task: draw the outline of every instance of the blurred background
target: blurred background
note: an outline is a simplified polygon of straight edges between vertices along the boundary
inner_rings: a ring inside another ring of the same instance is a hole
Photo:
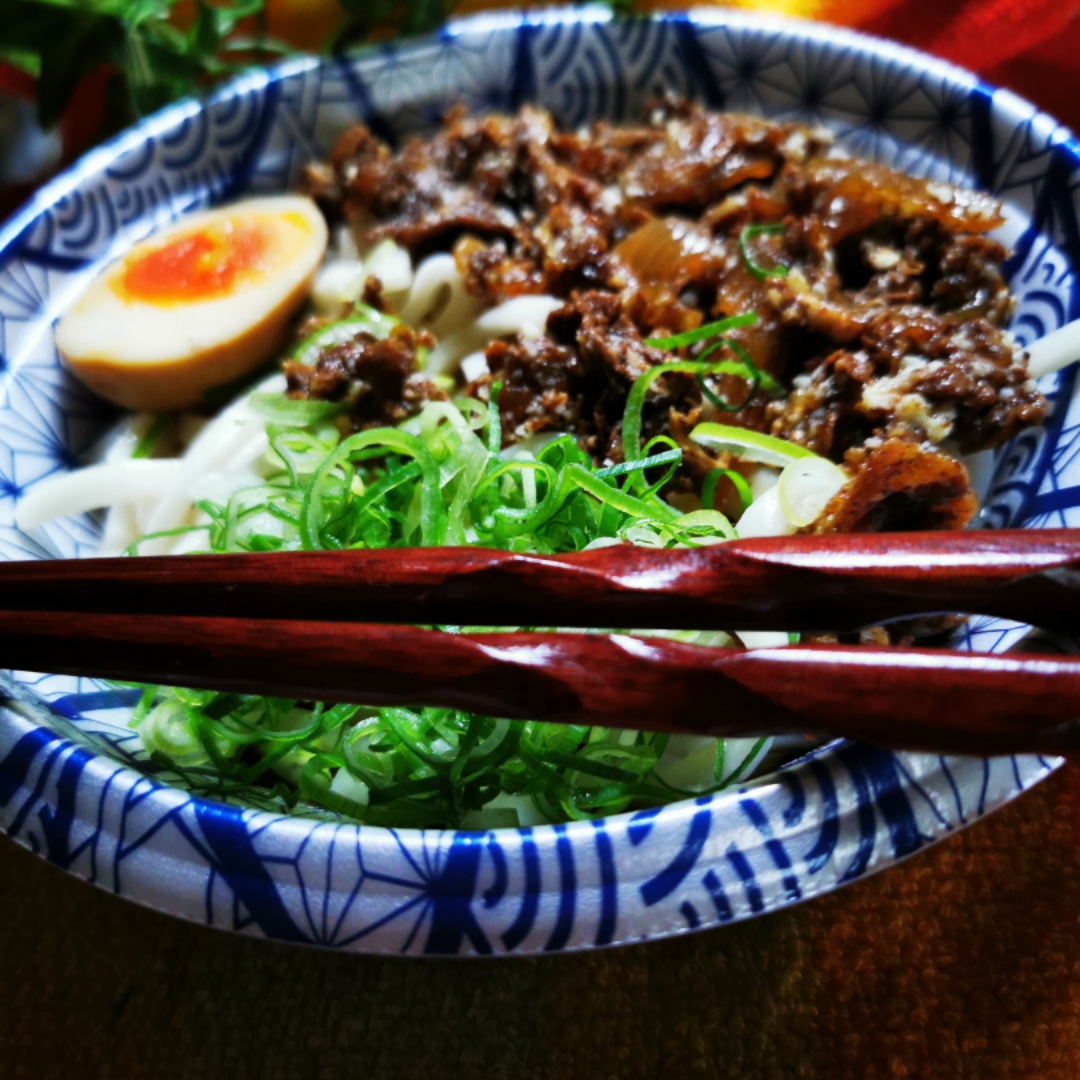
[[[98,142],[172,100],[200,90],[254,63],[264,63],[298,52],[331,51],[434,28],[449,17],[513,5],[497,0],[4,0],[0,26],[0,219],[7,216],[46,178]],[[725,6],[828,22],[899,40],[946,58],[1028,98],[1076,130],[1080,125],[1080,101],[1074,80],[1080,60],[1080,0],[735,0]],[[675,0],[609,0],[621,12],[693,6]]]

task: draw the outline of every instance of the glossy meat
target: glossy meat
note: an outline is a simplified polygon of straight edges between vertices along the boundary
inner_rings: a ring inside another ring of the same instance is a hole
[[[826,132],[744,116],[713,113],[682,101],[661,101],[637,125],[558,132],[548,114],[528,106],[512,117],[451,114],[434,138],[408,140],[396,154],[359,126],[342,137],[329,164],[311,170],[308,186],[371,240],[390,236],[417,257],[451,250],[471,292],[488,307],[522,294],[549,294],[566,302],[551,315],[544,339],[496,341],[487,351],[490,372],[469,389],[483,399],[497,378],[506,442],[540,430],[572,431],[597,461],[620,461],[619,423],[633,378],[670,355],[643,342],[751,311],[758,320],[729,336],[785,389],[775,400],[760,390],[747,400],[745,380],[726,378],[712,389],[739,411],[719,413],[691,377],[671,375],[654,384],[645,403],[644,435],[667,431],[680,442],[697,419],[720,419],[791,439],[848,466],[857,476],[848,505],[828,514],[829,528],[848,530],[954,526],[973,512],[966,474],[955,456],[999,445],[1044,417],[1046,404],[1027,376],[1025,356],[1004,329],[1013,306],[999,269],[1007,252],[987,234],[1003,221],[996,199],[945,183],[921,180],[838,154]],[[675,487],[689,491],[714,460],[689,452]]]

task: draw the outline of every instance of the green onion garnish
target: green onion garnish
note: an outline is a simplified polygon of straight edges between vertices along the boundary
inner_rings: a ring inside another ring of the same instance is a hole
[[[633,386],[623,423],[626,461],[598,469],[570,435],[559,435],[532,456],[501,457],[496,383],[489,404],[434,402],[400,427],[371,429],[344,439],[332,421],[336,405],[256,397],[254,407],[268,417],[269,452],[264,477],[219,502],[204,500],[197,505],[207,522],[196,526],[211,552],[385,547],[470,543],[524,552],[557,553],[618,541],[662,547],[710,544],[736,536],[729,520],[710,506],[719,475],[728,475],[743,496],[750,490],[735,472],[707,476],[705,508],[683,515],[658,497],[684,455],[670,437],[661,434],[641,446],[641,410],[649,384],[667,372],[734,374],[753,381],[751,366],[742,360],[678,361],[649,369]],[[668,785],[653,772],[668,741],[664,735],[501,719],[445,709],[371,709],[193,690],[146,687],[132,721],[154,762],[215,797],[278,812],[302,804],[306,812],[394,827],[450,826],[481,829],[519,822],[518,811],[549,820],[584,819],[701,794]]]
[[[714,339],[711,344],[692,360],[700,365],[713,353],[722,347],[733,351],[743,366],[742,370],[727,371],[721,373],[738,374],[747,379],[750,384],[749,389],[741,402],[732,404],[724,400],[709,387],[706,381],[707,370],[702,367],[694,372],[697,384],[703,396],[717,409],[724,412],[738,412],[751,400],[760,386],[773,397],[782,396],[783,391],[773,378],[758,368],[744,348],[736,342],[720,336],[728,330],[754,325],[757,321],[757,314],[749,313],[712,322],[687,332],[669,337],[645,339],[645,344],[659,348],[679,348]]]
[[[675,361],[657,365],[649,369],[637,378],[633,384],[627,399],[622,424],[623,457],[628,461],[635,461],[642,456],[640,437],[643,406],[648,389],[658,378],[671,373],[682,373],[702,377],[706,375],[725,374],[740,376],[755,385],[760,375],[756,368],[741,360],[735,361],[703,362],[699,360]],[[635,486],[641,486],[636,483],[641,474],[634,476]]]
[[[774,235],[783,233],[784,227],[782,223],[768,224],[748,225],[744,227],[740,234],[738,243],[742,257],[747,268],[753,276],[759,280],[765,280],[769,278],[783,278],[787,276],[788,268],[782,264],[769,268],[763,267],[754,261],[748,247],[748,241],[759,235]]]
[[[749,485],[743,476],[734,470],[714,468],[707,472],[702,485],[701,499],[703,508],[708,510],[713,508],[717,483],[722,478],[728,479],[735,488],[739,497],[742,511],[748,510],[753,498]]]
[[[132,459],[144,459],[150,457],[164,433],[175,418],[171,414],[161,414],[156,417],[143,435],[139,438],[131,455]]]
[[[487,413],[488,423],[488,449],[493,454],[498,454],[501,448],[501,418],[498,405],[498,401],[503,385],[501,381],[492,382],[490,387]]]
[[[681,462],[682,452],[678,447],[670,450],[629,462],[625,461],[619,464],[606,467],[596,471],[593,475],[598,479],[608,479],[661,465]]]
[[[343,403],[309,399],[290,399],[279,393],[259,393],[250,394],[249,400],[252,410],[272,423],[289,426],[308,426],[331,419],[345,412],[347,406]]]
[[[690,433],[691,440],[718,452],[727,452],[743,459],[773,466],[784,467],[793,460],[805,457],[818,457],[813,452],[796,444],[745,428],[711,423],[700,423]]]
[[[739,343],[729,339],[723,339],[722,343],[718,343],[732,350],[747,368],[752,371],[759,384],[771,397],[776,398],[784,396],[785,391],[769,374],[755,365],[751,357]]]
[[[669,337],[645,339],[644,343],[649,346],[664,349],[674,349],[687,346],[719,336],[730,330],[755,325],[759,317],[754,313],[746,313],[705,324],[695,329]]]
[[[760,383],[756,373],[751,379],[750,384],[743,401],[733,404],[727,402],[716,394],[708,387],[704,375],[699,372],[696,376],[696,381],[703,396],[717,409],[724,412],[738,412],[748,404],[756,392]]]
[[[377,339],[383,339],[388,336],[392,327],[401,321],[394,316],[386,315],[363,303],[356,303],[352,314],[342,319],[320,327],[296,346],[288,359],[310,366],[315,363],[323,349],[351,340],[364,331]]]

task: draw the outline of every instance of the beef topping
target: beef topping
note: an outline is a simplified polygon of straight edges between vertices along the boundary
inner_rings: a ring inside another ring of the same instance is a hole
[[[856,479],[826,517],[828,529],[944,527],[966,520],[974,506],[959,455],[999,445],[1045,417],[1045,403],[1027,376],[1025,357],[1004,328],[1013,307],[1001,273],[1005,250],[987,234],[1004,220],[992,197],[840,155],[822,131],[665,100],[650,105],[641,124],[619,128],[604,123],[561,133],[543,110],[525,107],[515,116],[468,116],[458,108],[432,138],[409,138],[396,154],[360,125],[342,136],[329,162],[309,169],[308,189],[342,213],[368,242],[391,237],[418,259],[433,251],[451,251],[470,291],[486,307],[529,293],[562,299],[540,339],[496,340],[486,351],[490,372],[468,389],[484,398],[497,379],[505,441],[543,430],[571,431],[597,462],[622,459],[619,425],[633,379],[671,355],[645,342],[749,311],[757,321],[727,335],[785,390],[776,400],[730,376],[712,386],[737,411],[721,413],[690,376],[671,374],[654,383],[645,403],[643,435],[666,432],[682,441],[699,417],[738,424],[797,442],[850,467]],[[329,349],[310,372],[290,371],[291,393],[350,398],[359,425],[398,418],[439,392],[415,370],[415,347],[402,328],[384,342],[357,340]],[[687,452],[681,479],[684,486],[710,463],[707,455]]]

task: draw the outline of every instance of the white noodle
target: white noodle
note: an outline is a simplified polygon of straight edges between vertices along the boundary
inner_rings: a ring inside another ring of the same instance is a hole
[[[464,357],[459,364],[462,377],[468,382],[471,382],[490,371],[485,353],[481,351],[476,351]]]
[[[416,270],[409,295],[399,311],[403,321],[414,327],[431,326],[432,320],[446,309],[451,298],[457,292],[464,292],[464,282],[452,256],[447,254],[438,254],[427,257]]]
[[[248,395],[233,403],[218,416],[204,427],[180,460],[182,467],[170,489],[166,491],[151,516],[146,532],[152,533],[170,530],[193,524],[193,495],[209,474],[219,472],[238,475],[238,487],[244,484],[242,472],[267,452],[268,444],[264,419],[252,410]],[[176,543],[172,538],[159,538],[142,544],[142,554],[168,554]],[[283,392],[286,384],[283,375],[275,375],[255,388],[261,392]]]
[[[181,463],[176,460],[129,459],[121,461],[104,463],[50,478],[34,486],[16,506],[16,526],[24,531],[36,528],[57,517],[68,516],[118,504],[128,504],[156,496],[164,489],[174,484],[181,470]]]
[[[476,329],[476,317],[480,310],[480,302],[467,292],[464,279],[451,255],[440,254],[428,257],[418,267],[411,290],[401,308],[402,319],[414,327],[429,330],[437,339],[437,344],[427,360],[427,371],[434,375],[452,373],[458,361],[468,353],[481,349],[490,342],[492,336]]]
[[[751,650],[756,649],[782,647],[789,644],[790,640],[787,632],[779,631],[735,631],[737,636],[745,647]]]
[[[97,553],[101,557],[108,557],[120,555],[137,539],[146,532],[140,523],[136,505],[132,504],[114,503],[105,518],[103,534]],[[143,512],[152,511],[154,503],[148,502],[142,506]],[[65,514],[71,512],[65,508]]]
[[[340,224],[332,231],[333,245],[337,258],[344,259],[359,259],[359,252],[351,226],[347,224]]]
[[[743,538],[771,537],[789,535],[796,531],[796,526],[788,521],[781,507],[777,487],[774,486],[753,501],[740,518],[737,527],[739,536]]]
[[[1028,369],[1031,378],[1038,379],[1067,366],[1080,358],[1080,320],[1075,320],[1027,346],[1027,350],[1029,358]]]
[[[996,452],[992,449],[987,449],[964,456],[960,459],[968,472],[970,485],[980,506],[984,504],[989,494],[996,470]]]
[[[408,252],[389,239],[377,244],[363,255],[363,261],[367,274],[378,278],[387,294],[401,293],[409,289],[413,280],[413,270]]]
[[[514,298],[486,311],[477,318],[469,320],[441,338],[428,361],[428,369],[437,374],[451,372],[457,367],[462,358],[486,347],[494,339],[519,335],[526,339],[542,337],[547,316],[563,303],[552,296],[538,295]],[[435,330],[449,327],[448,313],[440,319]],[[455,323],[466,310],[464,302],[455,315]]]
[[[343,308],[359,299],[363,291],[366,278],[366,271],[363,263],[357,259],[343,259],[339,258],[325,263],[316,274],[312,289],[312,300],[319,313],[326,315],[336,315]]]
[[[781,510],[792,525],[800,528],[810,525],[820,517],[829,502],[847,484],[848,476],[837,466],[825,458],[810,457],[796,459],[786,466],[782,472],[775,490]]]
[[[563,301],[549,295],[531,295],[513,298],[483,313],[476,321],[476,326],[490,337],[512,336],[517,334],[526,339],[538,339],[544,335],[548,316],[555,310],[563,306]]]

